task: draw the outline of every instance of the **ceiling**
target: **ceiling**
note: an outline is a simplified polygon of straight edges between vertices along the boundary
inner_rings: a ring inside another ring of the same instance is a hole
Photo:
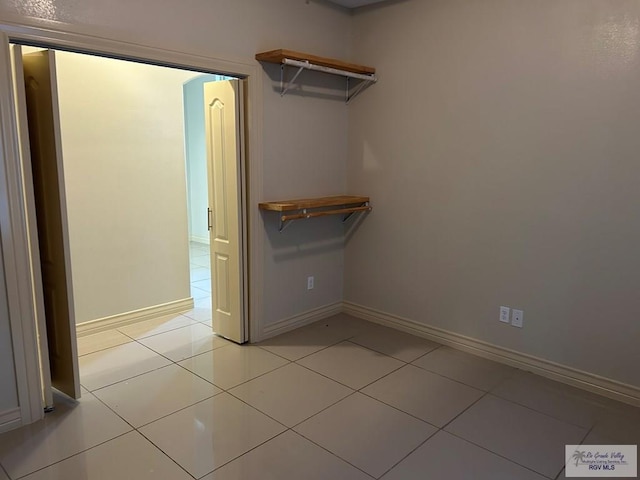
[[[385,0],[328,0],[339,5],[349,8],[355,8],[384,1]]]

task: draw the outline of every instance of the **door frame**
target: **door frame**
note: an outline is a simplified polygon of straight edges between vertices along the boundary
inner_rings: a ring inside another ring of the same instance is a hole
[[[256,61],[251,63],[239,60],[196,55],[77,33],[72,33],[16,23],[0,22],[0,72],[0,97],[10,100],[0,105],[0,234],[2,243],[19,403],[22,424],[32,423],[43,417],[38,346],[34,304],[35,293],[31,285],[31,260],[27,247],[28,230],[23,183],[23,175],[18,146],[19,140],[11,77],[10,43],[28,43],[49,48],[143,62],[162,66],[183,68],[204,73],[225,74],[243,79],[246,83],[244,123],[245,147],[241,161],[244,182],[241,218],[244,241],[244,298],[246,317],[243,324],[249,331],[249,341],[257,343],[263,336],[262,313],[264,234],[257,205],[263,194],[262,90],[263,74]]]

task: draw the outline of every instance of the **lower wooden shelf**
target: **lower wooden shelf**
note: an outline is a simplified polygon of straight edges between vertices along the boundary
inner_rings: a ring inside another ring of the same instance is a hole
[[[294,220],[311,218],[330,215],[344,215],[343,222],[347,220],[354,214],[372,210],[369,197],[365,196],[359,196],[341,195],[339,196],[332,196],[290,200],[271,202],[263,202],[258,205],[261,210],[281,212],[280,219],[279,231],[283,231],[290,222]]]

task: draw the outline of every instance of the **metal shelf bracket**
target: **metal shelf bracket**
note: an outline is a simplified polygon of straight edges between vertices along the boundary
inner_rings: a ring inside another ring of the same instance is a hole
[[[298,77],[305,68],[304,66],[300,66],[290,81],[285,83],[284,76],[285,65],[284,62],[281,66],[281,96],[284,96],[291,87],[294,84]],[[310,62],[303,62],[308,64]]]
[[[361,81],[359,85],[355,88],[353,93],[350,93],[350,79],[348,76],[346,79],[346,104],[348,104],[365,89],[375,81]]]
[[[281,87],[281,96],[285,95],[295,83],[302,71],[307,69],[346,77],[346,89],[345,100],[347,104],[363,91],[367,87],[376,82],[377,78],[375,74],[365,74],[355,73],[345,70],[341,70],[329,67],[313,64],[308,61],[295,60],[286,58],[281,62],[281,77],[280,81]],[[299,68],[290,81],[285,82],[285,66],[291,66]],[[352,94],[350,90],[350,78],[360,80],[360,84],[355,89]]]
[[[360,205],[360,207],[356,207],[359,209],[357,210],[352,210],[345,214],[343,218],[342,223],[346,223],[355,213],[361,213],[365,211],[371,211],[371,209],[369,205],[369,202],[364,202],[364,203]],[[364,210],[362,207],[365,207]]]

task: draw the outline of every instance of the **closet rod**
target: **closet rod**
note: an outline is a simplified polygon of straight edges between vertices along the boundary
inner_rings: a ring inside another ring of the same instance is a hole
[[[375,74],[368,75],[356,73],[324,66],[313,64],[308,61],[302,61],[285,58],[281,60],[283,64],[311,70],[319,71],[327,73],[361,80],[371,82],[376,82],[377,78]]]
[[[281,222],[286,222],[290,220],[303,219],[323,216],[341,214],[349,214],[361,211],[371,211],[373,207],[367,206],[362,206],[358,207],[355,207],[338,209],[307,213],[303,213],[287,215],[281,215]]]

